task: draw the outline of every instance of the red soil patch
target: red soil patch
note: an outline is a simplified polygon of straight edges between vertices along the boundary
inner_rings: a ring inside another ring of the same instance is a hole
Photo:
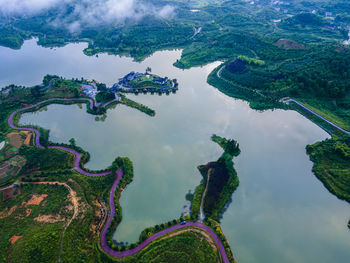
[[[26,211],[26,217],[27,217],[31,214],[32,210],[33,209],[27,208]]]
[[[45,194],[41,194],[40,196],[36,195],[33,195],[31,199],[29,201],[25,202],[24,202],[21,204],[27,206],[30,205],[40,205],[40,203],[49,195]]]
[[[0,219],[10,216],[17,208],[17,206],[15,206],[11,207],[8,211],[7,209],[3,211],[0,211]]]
[[[12,236],[9,240],[11,242],[11,246],[12,245],[18,240],[24,236],[17,236],[16,235]]]
[[[32,135],[32,133],[27,131],[23,132],[26,134],[26,139],[24,140],[24,144],[28,146],[29,146],[31,141]]]
[[[285,49],[293,49],[300,50],[305,49],[305,46],[292,40],[286,39],[279,39],[278,41],[274,43],[274,45],[280,48]]]

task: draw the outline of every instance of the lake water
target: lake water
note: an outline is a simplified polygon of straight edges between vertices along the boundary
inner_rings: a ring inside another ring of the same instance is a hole
[[[98,58],[84,56],[82,50],[87,44],[71,44],[62,48],[48,49],[38,47],[32,39],[26,42],[21,50],[16,51],[0,47],[0,86],[12,83],[23,85],[39,84],[46,73],[55,74],[70,78],[83,77],[111,84],[130,71],[143,71],[150,65],[153,73],[178,79],[179,87],[177,94],[168,96],[149,95],[129,96],[134,99],[156,110],[156,117],[150,117],[136,110],[120,105],[108,112],[105,121],[96,121],[95,117],[86,113],[86,107],[55,105],[49,105],[45,111],[25,114],[21,119],[21,124],[36,124],[51,130],[50,139],[55,142],[67,142],[71,138],[75,138],[78,145],[91,153],[91,160],[86,166],[91,169],[101,169],[111,164],[116,156],[129,156],[133,162],[135,173],[134,180],[122,194],[123,219],[114,236],[119,241],[136,242],[141,231],[146,227],[179,217],[185,203],[185,193],[199,185],[201,178],[196,166],[218,159],[221,149],[209,139],[213,133],[238,140],[242,153],[234,162],[240,181],[239,189],[232,195],[232,201],[222,219],[222,227],[234,253],[239,262],[350,262],[350,233],[346,226],[350,213],[350,206],[329,193],[311,172],[312,165],[305,152],[305,146],[329,137],[323,130],[296,112],[279,110],[260,112],[250,109],[246,102],[227,97],[206,83],[207,74],[220,63],[184,70],[177,69],[171,65],[181,55],[180,51],[159,51],[141,63],[134,62],[129,58],[101,54]]]

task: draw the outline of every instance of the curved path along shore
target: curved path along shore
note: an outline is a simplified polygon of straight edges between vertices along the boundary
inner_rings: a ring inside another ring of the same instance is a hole
[[[63,102],[68,101],[80,101],[89,102],[90,107],[91,111],[93,108],[94,102],[92,99],[82,98],[77,98],[75,99],[51,99],[32,105],[23,108],[16,111],[11,114],[8,120],[8,123],[10,127],[14,129],[25,130],[29,130],[35,133],[36,134],[35,138],[35,142],[36,146],[40,148],[44,148],[45,147],[40,144],[40,131],[34,128],[25,127],[21,127],[15,126],[13,122],[13,118],[16,114],[39,106],[48,102],[61,101]],[[112,173],[110,171],[99,173],[94,173],[88,172],[84,170],[80,167],[81,154],[78,152],[72,149],[66,147],[60,146],[48,146],[48,148],[54,148],[66,151],[71,153],[75,155],[74,169],[78,172],[84,175],[89,176],[104,176]]]
[[[54,80],[57,80],[59,78],[54,78],[50,80],[47,86],[43,87],[40,91],[45,91],[50,88]]]
[[[350,131],[348,131],[340,127],[339,126],[323,117],[312,110],[298,101],[289,97],[284,97],[279,101],[288,105],[290,102],[294,102],[295,103],[310,113],[326,122],[335,128],[343,132],[348,135],[350,135]],[[220,67],[220,68],[217,72],[217,77],[225,81],[228,81],[221,77],[221,73],[225,66],[226,65],[224,65]],[[243,88],[252,91],[254,91],[261,96],[266,98],[266,97],[262,92],[261,90],[256,90],[258,89],[252,90],[240,86],[240,88]]]
[[[109,200],[110,211],[108,219],[102,232],[101,241],[101,246],[103,250],[111,256],[121,258],[132,255],[140,251],[148,245],[154,240],[164,235],[183,228],[194,227],[200,228],[208,233],[216,243],[224,263],[230,263],[224,247],[219,237],[207,226],[200,222],[189,222],[183,225],[179,224],[163,230],[151,236],[135,248],[127,251],[116,251],[108,246],[106,236],[108,230],[115,215],[115,210],[114,193],[123,175],[122,169],[118,169],[116,173],[116,179],[114,182],[110,191]],[[13,124],[13,120],[14,116],[19,113],[39,106],[48,102],[61,101],[84,101],[90,103],[90,109],[93,109],[94,101],[91,99],[84,98],[70,99],[57,99],[52,99],[46,100],[39,103],[22,108],[13,112],[8,119],[8,123],[11,128],[21,130],[30,130],[36,134],[35,141],[36,146],[40,148],[45,148],[40,143],[40,131],[34,128],[24,127],[19,127]],[[103,176],[113,173],[110,171],[99,173],[92,173],[82,170],[79,165],[81,157],[81,154],[74,150],[63,146],[50,146],[47,148],[55,148],[69,152],[75,155],[74,169],[81,174],[88,176]]]
[[[289,104],[290,102],[294,102],[295,103],[315,116],[321,119],[329,124],[335,128],[343,132],[348,135],[350,135],[350,131],[348,131],[342,128],[330,121],[326,119],[312,110],[307,107],[298,101],[294,99],[287,97],[280,100],[280,101],[284,103]]]
[[[140,251],[148,245],[153,241],[158,238],[172,232],[183,228],[194,227],[200,228],[208,233],[213,239],[216,243],[224,263],[228,263],[230,262],[228,258],[224,247],[219,237],[208,227],[202,223],[198,222],[189,222],[183,225],[179,224],[168,228],[154,234],[147,239],[135,248],[130,250],[124,251],[116,251],[110,248],[107,243],[106,235],[108,230],[115,215],[115,211],[114,194],[120,180],[123,174],[120,168],[117,171],[117,176],[115,181],[111,189],[109,197],[110,213],[106,224],[103,230],[101,238],[101,247],[110,255],[114,257],[120,258],[128,256],[133,255]]]

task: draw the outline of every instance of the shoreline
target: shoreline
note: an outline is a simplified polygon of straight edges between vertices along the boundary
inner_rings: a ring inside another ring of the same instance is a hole
[[[107,244],[106,234],[109,228],[115,215],[114,193],[122,177],[123,173],[119,167],[116,173],[117,177],[112,186],[109,197],[109,206],[110,212],[106,223],[103,229],[101,239],[101,246],[104,252],[113,257],[121,258],[132,255],[140,251],[147,246],[154,240],[174,231],[184,228],[191,227],[196,227],[201,229],[208,233],[216,243],[222,259],[224,263],[230,263],[224,247],[219,237],[207,226],[200,222],[188,222],[182,225],[178,224],[165,229],[152,235],[135,248],[125,251],[116,251],[110,248]],[[85,101],[86,103],[90,103],[90,110],[94,102],[90,99],[85,98],[71,99],[55,99],[55,98],[40,102],[36,104],[19,109],[11,113],[8,119],[8,124],[12,129],[21,130],[29,130],[35,133],[35,146],[41,148],[46,148],[40,144],[40,131],[34,128],[16,126],[13,122],[14,117],[18,114],[37,107],[48,102],[61,101]],[[48,148],[53,148],[62,150],[74,154],[75,158],[74,165],[74,170],[83,175],[94,177],[109,175],[113,172],[109,171],[98,173],[92,173],[83,170],[80,166],[81,153],[67,147],[59,146],[48,146]]]

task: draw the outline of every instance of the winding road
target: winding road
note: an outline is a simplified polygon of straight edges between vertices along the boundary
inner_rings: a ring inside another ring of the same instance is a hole
[[[203,207],[205,198],[207,191],[209,183],[210,177],[210,173],[212,169],[213,168],[209,168],[208,172],[207,173],[207,180],[205,188],[202,194],[201,202],[200,207],[200,213],[199,222],[202,222],[204,220],[205,216],[203,211]]]
[[[110,255],[114,257],[120,258],[128,256],[133,255],[140,251],[148,245],[154,240],[160,237],[172,232],[183,228],[194,227],[200,228],[208,233],[213,239],[216,243],[224,263],[228,263],[230,262],[228,258],[224,247],[219,237],[215,234],[213,230],[212,230],[201,222],[189,222],[183,225],[180,224],[170,227],[152,235],[137,247],[133,249],[125,251],[116,251],[110,248],[107,243],[106,235],[108,230],[115,215],[115,211],[114,194],[120,180],[123,174],[123,172],[119,168],[116,173],[117,175],[116,180],[115,180],[110,192],[109,199],[110,211],[108,219],[104,229],[103,230],[101,238],[101,247]]]
[[[23,108],[16,111],[11,114],[8,120],[8,123],[11,128],[21,130],[29,130],[35,133],[36,134],[35,139],[35,143],[38,148],[43,148],[45,147],[40,144],[40,131],[34,128],[24,127],[19,127],[15,125],[14,126],[13,120],[14,116],[19,113],[39,106],[48,102],[57,101],[82,101],[89,102],[90,107],[91,111],[93,108],[94,102],[92,99],[82,98],[78,98],[76,99],[51,99],[32,105]],[[81,153],[69,148],[61,146],[48,146],[48,148],[53,148],[63,150],[71,153],[75,155],[74,169],[78,172],[84,175],[89,176],[104,176],[112,173],[110,171],[100,173],[96,173],[88,172],[80,168]]]
[[[148,245],[154,240],[175,231],[183,228],[194,227],[202,229],[210,235],[216,243],[224,263],[230,263],[226,251],[220,239],[212,229],[200,222],[188,222],[182,225],[180,224],[170,227],[152,235],[147,239],[135,248],[127,251],[116,251],[108,246],[106,235],[108,230],[115,215],[115,209],[114,194],[123,174],[122,170],[118,169],[116,173],[116,178],[110,191],[109,200],[110,211],[107,222],[102,232],[101,241],[101,246],[103,250],[111,256],[121,258],[133,255],[140,251]],[[90,109],[92,109],[94,104],[93,100],[85,98],[69,99],[57,99],[53,98],[53,99],[46,100],[36,104],[25,107],[15,111],[9,116],[8,123],[11,128],[19,130],[29,130],[36,134],[35,141],[36,146],[40,148],[45,148],[40,143],[40,131],[34,128],[26,127],[19,127],[13,124],[13,120],[14,116],[19,113],[39,106],[48,102],[61,101],[81,101],[90,102]],[[113,173],[109,171],[101,173],[93,173],[82,170],[79,165],[81,157],[81,154],[74,150],[63,146],[50,146],[47,148],[55,148],[69,152],[75,155],[74,169],[78,172],[87,176],[103,176]]]

